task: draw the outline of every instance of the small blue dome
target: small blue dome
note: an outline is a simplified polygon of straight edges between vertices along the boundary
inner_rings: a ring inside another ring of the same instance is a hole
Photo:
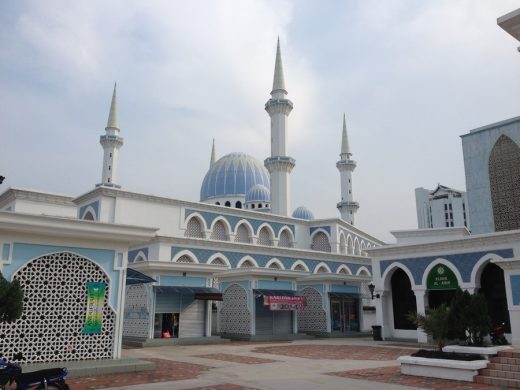
[[[264,185],[258,184],[254,186],[247,192],[245,202],[270,202],[270,190],[266,187]]]
[[[302,219],[308,220],[312,220],[314,219],[314,215],[313,214],[310,210],[303,206],[300,206],[293,211],[292,217]]]
[[[200,201],[205,201],[210,198],[228,196],[245,196],[250,189],[255,185],[260,184],[270,189],[269,174],[261,162],[246,154],[242,153],[231,153],[219,159],[209,170],[205,176],[201,188],[200,197]]]

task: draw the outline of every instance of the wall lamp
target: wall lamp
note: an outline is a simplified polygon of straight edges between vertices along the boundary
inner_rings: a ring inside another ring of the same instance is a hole
[[[368,284],[368,288],[371,294],[371,299],[378,298],[380,298],[380,294],[375,294],[374,296],[375,285],[372,281]]]

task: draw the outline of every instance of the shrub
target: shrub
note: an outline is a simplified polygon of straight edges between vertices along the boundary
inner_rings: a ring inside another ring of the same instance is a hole
[[[0,322],[10,322],[14,321],[21,316],[23,309],[23,292],[17,279],[10,283],[4,278],[0,271]]]

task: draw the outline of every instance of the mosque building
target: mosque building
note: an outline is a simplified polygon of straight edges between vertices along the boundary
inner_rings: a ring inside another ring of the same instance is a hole
[[[213,144],[208,171],[202,181],[199,201],[183,200],[125,191],[118,182],[118,157],[123,145],[115,85],[105,134],[99,139],[103,149],[102,180],[90,191],[77,197],[13,188],[0,195],[0,270],[7,280],[19,279],[25,293],[24,313],[15,323],[0,324],[0,338],[5,342],[4,355],[10,357],[21,349],[29,362],[120,358],[122,341],[144,346],[193,339],[211,341],[218,337],[246,339],[296,337],[300,335],[334,336],[369,330],[375,318],[374,312],[362,309],[371,303],[367,287],[372,277],[372,267],[366,251],[384,243],[354,226],[354,217],[360,205],[353,199],[353,172],[357,164],[352,158],[344,116],[339,162],[341,197],[337,206],[341,217],[317,219],[308,208],[300,206],[293,209],[290,203],[290,175],[297,162],[287,154],[288,118],[294,106],[286,90],[280,45],[278,41],[271,95],[265,106],[271,122],[271,154],[262,162],[244,153],[231,153],[218,158]],[[97,313],[98,328],[93,332],[86,326],[92,312]],[[91,298],[91,284],[102,287],[97,301]]]

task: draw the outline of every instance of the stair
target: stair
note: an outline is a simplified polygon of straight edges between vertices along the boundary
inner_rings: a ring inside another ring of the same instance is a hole
[[[499,352],[497,356],[491,358],[487,368],[479,370],[479,374],[474,378],[476,383],[484,384],[494,386],[514,388],[520,388],[520,352],[511,352]]]

